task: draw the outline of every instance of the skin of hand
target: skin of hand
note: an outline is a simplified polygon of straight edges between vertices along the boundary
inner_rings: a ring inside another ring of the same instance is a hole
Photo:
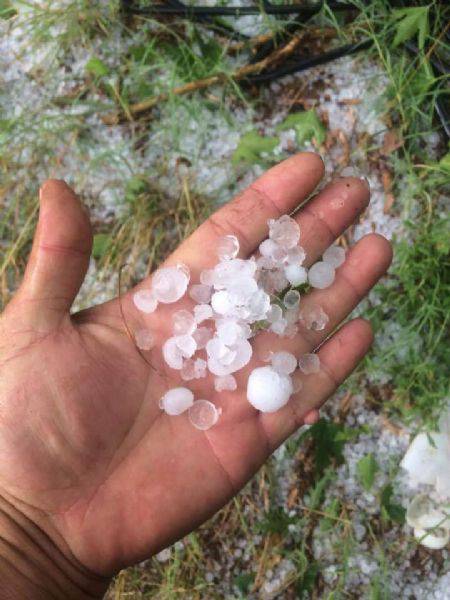
[[[253,341],[254,355],[249,366],[236,374],[238,391],[215,393],[212,378],[188,382],[196,397],[210,399],[224,411],[217,425],[204,433],[192,427],[185,415],[170,417],[160,410],[157,402],[166,389],[182,384],[178,373],[164,365],[160,346],[171,334],[171,313],[194,304],[187,296],[177,303],[162,305],[151,316],[136,311],[132,301],[133,290],[121,297],[122,308],[131,332],[147,327],[155,332],[157,344],[143,359],[125,328],[118,298],[73,315],[69,311],[86,273],[93,239],[88,214],[73,191],[63,181],[47,180],[40,190],[40,214],[31,254],[21,286],[0,317],[0,574],[4,583],[0,598],[98,598],[104,594],[111,576],[121,568],[147,558],[201,524],[228,501],[249,479],[276,448],[304,422],[315,422],[319,407],[356,366],[372,344],[371,326],[361,318],[339,325],[389,267],[392,255],[388,241],[373,233],[355,243],[328,290],[314,290],[301,301],[321,305],[331,320],[323,332],[302,329],[294,339],[284,339],[264,331]],[[219,236],[235,233],[240,242],[240,257],[249,257],[267,235],[267,220],[294,211],[301,228],[301,242],[310,265],[365,209],[369,201],[369,185],[358,177],[333,180],[305,204],[324,176],[322,158],[312,153],[301,153],[272,168],[245,191],[210,217],[165,261],[167,265],[183,262],[191,268],[191,282],[198,282],[199,272],[216,264],[215,245]],[[303,377],[303,389],[278,413],[259,413],[246,401],[246,380],[251,369],[262,364],[261,358],[266,350],[287,349],[299,355],[319,347],[321,373]],[[145,280],[138,287],[149,287]]]

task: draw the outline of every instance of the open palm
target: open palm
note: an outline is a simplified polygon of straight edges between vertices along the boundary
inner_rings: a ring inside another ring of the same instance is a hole
[[[349,313],[386,270],[391,260],[390,245],[378,235],[366,236],[349,252],[330,289],[313,291],[302,303],[319,302],[331,319],[322,333],[301,329],[296,339],[283,339],[268,333],[260,334],[253,342],[255,349],[251,365],[237,374],[238,391],[217,393],[210,378],[188,383],[197,398],[208,398],[223,409],[218,425],[205,432],[193,428],[185,415],[170,418],[158,408],[158,400],[167,388],[180,384],[179,373],[168,368],[161,357],[161,344],[171,335],[171,312],[194,304],[188,297],[172,305],[161,305],[151,316],[135,311],[131,291],[120,300],[130,331],[149,326],[157,335],[157,346],[143,359],[128,335],[118,299],[74,315],[68,313],[85,275],[91,248],[91,233],[88,217],[74,193],[61,181],[49,180],[41,190],[41,209],[35,240],[23,284],[0,318],[0,497],[45,533],[72,567],[101,578],[154,553],[206,520],[241,488],[275,448],[294,432],[349,374],[372,343],[370,325],[360,319],[348,322],[319,348],[322,369],[318,375],[303,377],[303,389],[278,413],[258,413],[245,399],[247,373],[260,363],[265,348],[286,348],[298,355],[316,349]],[[166,260],[168,265],[184,261],[191,268],[191,281],[198,282],[199,271],[216,264],[215,243],[218,237],[231,232],[239,238],[243,258],[251,254],[267,234],[267,219],[294,211],[313,191],[324,174],[322,160],[312,153],[296,155],[270,170],[251,187],[212,216]],[[369,203],[368,185],[358,178],[345,178],[330,184],[296,213],[308,262],[315,261]]]

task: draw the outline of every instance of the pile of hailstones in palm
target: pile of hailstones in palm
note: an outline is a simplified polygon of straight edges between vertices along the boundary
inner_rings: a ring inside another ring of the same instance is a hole
[[[237,384],[234,374],[248,365],[252,357],[253,348],[249,340],[265,330],[282,337],[292,338],[297,334],[299,321],[306,328],[317,331],[323,330],[330,319],[319,304],[302,308],[300,292],[296,289],[308,284],[313,288],[325,289],[334,282],[335,270],[345,261],[345,250],[335,245],[326,250],[321,260],[308,269],[304,265],[306,254],[300,244],[300,227],[294,219],[285,215],[276,220],[269,220],[269,238],[260,243],[258,256],[246,260],[238,258],[239,242],[235,235],[222,236],[217,243],[218,263],[212,268],[200,272],[200,281],[190,285],[189,268],[183,264],[161,268],[153,275],[150,289],[141,289],[132,296],[136,308],[145,313],[154,313],[159,303],[168,304],[176,303],[187,294],[196,303],[191,311],[183,309],[173,312],[172,334],[162,345],[163,358],[169,367],[179,372],[180,378],[185,382],[210,376],[214,377],[214,391],[211,383],[211,393],[237,390]],[[268,364],[253,369],[248,377],[246,394],[248,402],[261,412],[274,412],[286,405],[292,395],[300,392],[302,376],[320,372],[320,358],[314,353],[298,356],[286,351],[276,351],[263,358]],[[191,424],[201,430],[209,429],[218,421],[221,411],[209,400],[195,397],[187,386],[179,386],[166,391],[160,401],[160,408],[170,415],[179,415],[187,411]],[[136,346],[142,350],[152,350],[155,340],[152,330],[145,329],[135,332]]]

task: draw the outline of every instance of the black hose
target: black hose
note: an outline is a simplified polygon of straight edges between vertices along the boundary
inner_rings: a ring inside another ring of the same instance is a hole
[[[272,71],[247,77],[243,81],[249,84],[259,84],[274,80],[280,77],[291,74],[303,71],[318,65],[325,64],[333,60],[356,53],[362,50],[369,48],[372,44],[372,40],[368,39],[354,44],[350,44],[336,48],[322,54],[295,62],[294,64],[286,65]]]
[[[212,6],[185,6],[155,5],[143,8],[130,8],[136,14],[165,14],[187,17],[210,16],[226,16],[239,17],[249,15],[258,15],[262,12],[272,15],[290,15],[298,13],[305,15],[313,15],[322,9],[324,3],[317,3],[308,5],[268,5],[263,9],[257,6],[236,6],[232,7]],[[355,9],[354,5],[341,2],[328,2],[327,6],[333,10],[344,10]]]

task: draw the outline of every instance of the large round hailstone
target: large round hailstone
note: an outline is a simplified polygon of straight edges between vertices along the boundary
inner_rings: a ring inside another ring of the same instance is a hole
[[[254,369],[251,373],[248,379],[247,390],[247,398],[251,405],[262,412],[274,412],[286,405],[293,392],[292,383],[290,377],[280,374],[271,365]]]
[[[160,303],[173,303],[179,300],[186,292],[189,281],[189,276],[185,269],[178,266],[159,268],[152,277],[152,290],[155,297]]]
[[[320,289],[324,289],[328,287],[333,283],[335,276],[335,270],[333,266],[325,262],[319,261],[312,266],[309,270],[308,275],[308,281],[312,287]]]
[[[176,387],[178,388],[173,388],[167,391],[161,399],[160,406],[168,415],[175,416],[181,414],[192,406],[194,402],[194,396],[191,390],[185,387]]]

